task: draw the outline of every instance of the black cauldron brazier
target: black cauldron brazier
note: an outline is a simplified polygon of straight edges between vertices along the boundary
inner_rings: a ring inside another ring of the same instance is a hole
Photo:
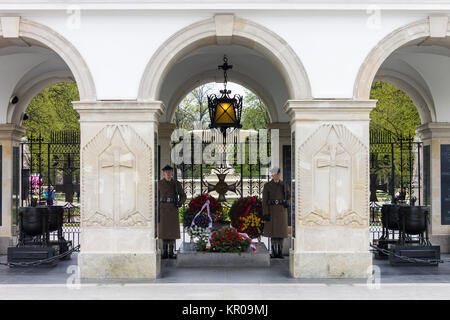
[[[21,229],[24,235],[29,236],[36,236],[42,234],[44,229],[45,229],[43,217],[48,214],[48,209],[44,207],[20,207],[19,210],[19,218]]]
[[[23,207],[19,208],[19,223],[22,240],[26,237],[33,237],[41,235],[48,237],[49,233],[54,231],[58,231],[58,236],[62,235],[62,231],[64,208],[61,206],[37,206],[35,207]]]
[[[381,210],[382,214],[381,218],[383,226],[384,227],[391,230],[400,230],[400,216],[399,214],[400,208],[405,206],[406,205],[396,204],[383,204],[382,208]]]
[[[47,206],[48,212],[48,216],[49,230],[50,232],[55,231],[57,231],[61,226],[62,228],[63,220],[64,210],[63,206]]]
[[[427,231],[427,226],[428,206],[406,206],[400,208],[400,221],[399,219],[400,228],[404,233],[413,235],[422,234]]]

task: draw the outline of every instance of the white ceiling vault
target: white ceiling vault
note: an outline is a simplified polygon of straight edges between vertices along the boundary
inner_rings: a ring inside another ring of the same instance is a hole
[[[0,84],[0,123],[6,123],[19,121],[28,104],[34,96],[42,90],[51,85],[58,82],[69,81],[73,81],[72,73],[66,64],[58,54],[42,45],[37,45],[35,41],[24,39],[15,39],[12,41],[9,39],[0,38]],[[9,101],[12,95],[18,96],[20,102],[15,105],[10,104]]]
[[[223,83],[223,71],[217,69],[222,64],[224,55],[228,56],[228,63],[234,66],[228,73],[228,81],[240,84],[257,94],[268,107],[272,122],[283,121],[290,121],[283,108],[288,98],[288,91],[282,76],[269,60],[257,51],[238,45],[212,45],[198,49],[179,59],[169,72],[162,87],[160,98],[168,108],[161,121],[170,122],[177,106],[187,93],[202,84],[210,82]]]
[[[417,108],[421,117],[422,123],[426,123],[438,119],[450,119],[450,109],[447,104],[450,99],[450,39],[447,37],[440,39],[430,39],[426,41],[416,41],[393,52],[383,63],[377,73],[375,80],[382,80],[390,82],[397,86],[404,91],[411,97]]]

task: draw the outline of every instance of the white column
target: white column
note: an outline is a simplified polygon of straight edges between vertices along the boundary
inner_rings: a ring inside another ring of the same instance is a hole
[[[155,228],[155,197],[156,171],[155,164],[156,148],[155,133],[158,129],[158,119],[164,109],[162,102],[102,101],[89,102],[76,102],[73,107],[80,113],[81,135],[81,231],[79,263],[82,278],[95,278],[99,279],[112,278],[156,278],[160,270],[160,253],[156,245]]]
[[[291,126],[295,139],[295,222],[294,247],[290,252],[290,271],[292,276],[298,278],[367,278],[369,268],[372,264],[372,255],[369,250],[369,115],[377,102],[373,100],[362,101],[344,100],[313,100],[311,101],[287,101],[286,110],[291,116]]]
[[[0,248],[0,254],[6,254],[8,247],[12,245],[13,227],[13,147],[20,147],[20,140],[23,136],[25,132],[25,128],[12,124],[2,124],[0,127],[0,143],[2,151],[1,166],[1,203]],[[19,156],[19,164],[17,168],[18,172],[19,186],[21,177],[20,172],[20,154]]]
[[[442,253],[450,253],[450,224],[442,224],[442,201],[446,199],[450,198],[450,190],[441,190],[441,184],[442,180],[441,173],[441,145],[450,144],[450,123],[444,123],[434,122],[421,125],[417,129],[418,134],[420,135],[424,146],[429,146],[430,150],[430,157],[429,162],[430,166],[429,171],[430,185],[429,196],[431,208],[431,224],[430,228],[431,236],[431,241],[433,245],[441,245],[440,249]],[[422,163],[426,160],[423,158]],[[424,171],[426,168],[422,166]],[[423,174],[426,175],[425,170]]]
[[[283,176],[283,146],[292,144],[291,143],[291,137],[290,124],[286,122],[286,123],[281,122],[278,122],[274,123],[270,123],[267,128],[269,131],[275,129],[279,130],[278,131],[279,137],[278,135],[279,141],[278,140],[279,148],[279,153],[278,157],[279,163],[273,164],[272,165],[272,166],[277,165],[281,170],[281,176]]]

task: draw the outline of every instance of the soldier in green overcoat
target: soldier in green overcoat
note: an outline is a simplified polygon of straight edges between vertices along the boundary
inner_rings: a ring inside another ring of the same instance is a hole
[[[288,238],[288,217],[287,208],[290,201],[290,190],[288,186],[284,184],[282,180],[280,180],[280,169],[276,167],[270,170],[272,178],[269,182],[264,185],[263,192],[263,215],[265,220],[263,235],[271,238],[272,258],[282,258],[283,238]]]
[[[176,258],[175,251],[175,241],[180,238],[180,226],[178,209],[186,200],[186,195],[180,182],[173,179],[173,168],[168,165],[162,169],[163,173],[163,178],[158,181],[158,195],[159,205],[158,228],[158,237],[163,240],[163,250],[162,259],[168,259],[166,258],[174,259]]]

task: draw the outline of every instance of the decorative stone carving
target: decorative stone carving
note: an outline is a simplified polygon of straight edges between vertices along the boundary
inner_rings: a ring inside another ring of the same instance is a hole
[[[298,148],[297,179],[300,191],[296,194],[300,210],[298,217],[299,223],[303,225],[316,225],[320,226],[331,225],[339,225],[355,227],[367,226],[368,220],[368,148],[343,125],[339,124],[326,124],[321,126]]]
[[[128,125],[107,125],[89,142],[83,147],[82,154],[83,169],[82,174],[83,178],[82,189],[84,199],[83,204],[83,223],[85,227],[143,227],[151,225],[152,217],[152,208],[151,204],[152,198],[152,154],[151,149],[145,141]]]

